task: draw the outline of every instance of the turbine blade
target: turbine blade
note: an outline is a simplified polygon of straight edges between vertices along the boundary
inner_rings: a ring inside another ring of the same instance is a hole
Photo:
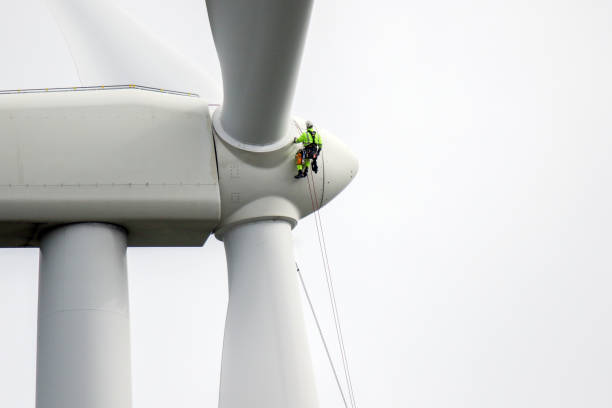
[[[128,84],[144,85],[158,88],[197,93],[206,100],[216,102],[220,100],[220,92],[206,72],[150,32],[112,2],[107,0],[47,0],[48,5],[63,34],[72,57],[82,86]]]
[[[215,128],[219,134],[231,143],[256,149],[280,143],[286,138],[289,114],[305,38],[312,7],[312,0],[206,0],[209,18],[222,72],[224,93],[224,101],[215,123]]]
[[[229,279],[229,298],[224,339],[219,398],[219,408],[265,407],[270,408],[311,408],[318,407],[315,383],[294,260],[291,225],[284,221],[265,220],[242,224],[230,228],[223,237],[226,251]]]

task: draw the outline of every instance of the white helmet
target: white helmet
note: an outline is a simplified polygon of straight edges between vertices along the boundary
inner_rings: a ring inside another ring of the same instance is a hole
[[[307,120],[306,123],[306,128],[309,129],[313,127],[313,123],[309,120]]]

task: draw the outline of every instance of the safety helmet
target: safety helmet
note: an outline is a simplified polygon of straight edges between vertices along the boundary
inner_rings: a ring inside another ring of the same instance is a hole
[[[313,127],[313,123],[309,120],[307,120],[306,123],[306,128],[309,129]]]

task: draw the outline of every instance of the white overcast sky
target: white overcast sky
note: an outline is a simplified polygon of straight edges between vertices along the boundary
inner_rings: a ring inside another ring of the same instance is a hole
[[[612,236],[612,4],[608,1],[442,1],[394,1],[318,0],[315,5],[294,104],[295,113],[335,132],[360,156],[360,172],[354,183],[322,212],[358,407],[483,408],[605,408],[612,406]],[[131,312],[134,408],[216,407],[227,286],[223,245],[212,237],[202,249],[129,249],[128,254]],[[35,385],[37,249],[0,250],[0,407],[34,407]],[[60,32],[39,0],[0,3],[0,89],[78,85],[76,74]],[[221,80],[202,0],[124,0],[120,2],[129,13]],[[333,331],[313,222],[308,217],[294,231],[296,252],[331,341]],[[306,315],[322,407],[340,407],[340,402],[311,318]]]

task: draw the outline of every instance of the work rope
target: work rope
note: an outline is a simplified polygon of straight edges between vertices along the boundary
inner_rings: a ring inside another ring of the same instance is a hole
[[[325,274],[334,322],[341,355],[345,378],[352,408],[357,408],[349,369],[348,360],[343,337],[335,294],[326,243],[323,231],[323,226],[320,214],[320,203],[316,191],[315,181],[313,175],[307,175],[308,187],[312,205],[317,233]],[[317,321],[322,340],[324,344],[335,376],[336,373],[323,336]],[[346,408],[348,408],[341,386],[336,375],[336,380]],[[300,126],[294,121],[295,127],[302,133]],[[301,280],[302,278],[299,268],[297,269]],[[306,293],[306,288],[302,280],[302,285]],[[314,315],[314,310],[311,304],[311,309]]]
[[[341,354],[344,371],[348,392],[352,407],[356,408],[356,403],[351,379],[346,350],[344,344],[343,334],[341,328],[340,320],[333,283],[327,249],[320,212],[320,204],[317,196],[314,175],[309,175],[307,178],[309,190],[312,200],[315,219],[315,224],[318,224],[317,229],[319,237],[319,243],[323,259],[325,273],[334,321]]]
[[[345,408],[348,408],[348,405],[334,364],[326,341],[315,310],[308,291],[305,284],[303,277],[297,262],[296,263],[296,267],[300,281],[310,308],[314,319],[322,342],[332,371],[341,396],[344,404]]]

